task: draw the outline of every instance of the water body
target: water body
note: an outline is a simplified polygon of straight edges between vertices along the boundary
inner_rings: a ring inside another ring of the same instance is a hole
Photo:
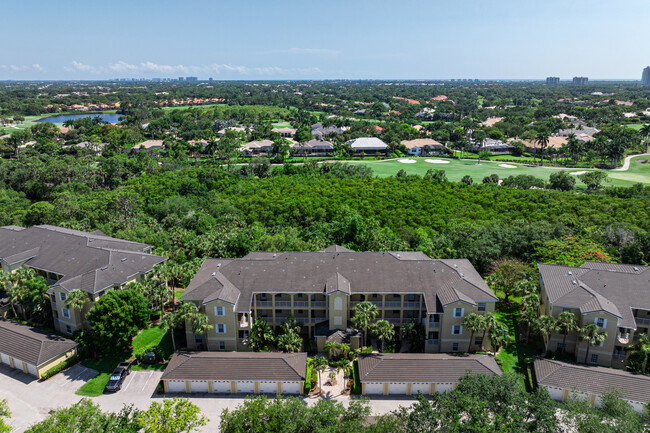
[[[92,118],[98,116],[103,120],[110,123],[119,123],[120,114],[111,113],[107,114],[92,114],[81,114],[61,115],[49,117],[42,118],[35,121],[36,122],[64,123],[67,120],[74,120],[82,118],[90,117]]]

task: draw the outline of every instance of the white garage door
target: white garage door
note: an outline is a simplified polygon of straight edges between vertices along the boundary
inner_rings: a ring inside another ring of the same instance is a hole
[[[645,409],[645,407],[644,403],[628,401],[632,406],[635,411],[639,413],[644,413]]]
[[[27,364],[28,370],[28,371],[31,375],[38,376],[37,367],[31,364]]]
[[[372,395],[379,395],[383,394],[383,383],[366,383],[365,386],[365,394]]]
[[[428,395],[430,391],[430,387],[428,383],[413,383],[411,387],[411,394],[413,395],[417,395],[419,390],[423,395]]]
[[[277,382],[260,382],[259,385],[259,392],[261,393],[276,394],[277,392]]]
[[[553,400],[560,401],[561,403],[563,396],[563,390],[554,388],[547,388],[550,396]]]
[[[173,381],[169,380],[167,381],[168,387],[168,392],[171,393],[184,393],[186,392],[185,383],[184,381]]]
[[[405,383],[390,383],[389,386],[389,394],[392,395],[405,395],[406,393],[407,388],[407,384]]]
[[[208,391],[208,382],[206,381],[194,381],[190,382],[190,389],[192,393],[207,393]]]
[[[301,383],[283,383],[282,386],[282,393],[285,394],[300,394],[301,387]]]
[[[240,393],[253,394],[254,392],[254,382],[248,382],[241,381],[237,382],[237,392]]]
[[[213,393],[231,393],[231,386],[229,381],[221,382],[223,381],[214,381],[213,384]]]
[[[453,390],[453,384],[437,384],[436,387],[436,391],[441,393]]]
[[[8,355],[4,354],[0,354],[0,358],[2,362],[3,363],[8,365],[10,364],[9,357]]]

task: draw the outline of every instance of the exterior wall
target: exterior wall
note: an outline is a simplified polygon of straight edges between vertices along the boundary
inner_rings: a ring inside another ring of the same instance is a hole
[[[362,382],[362,395],[416,395],[418,391],[425,395],[434,393],[435,392],[446,392],[454,389],[457,384],[451,383],[392,383],[370,382]]]
[[[50,361],[38,367],[37,371],[37,375],[39,380],[43,374],[52,368],[56,366],[77,354],[77,350],[76,348],[64,353]]]
[[[350,308],[349,303],[349,297],[347,294],[340,292],[334,292],[328,296],[328,304],[329,325],[330,329],[344,328],[347,327],[348,313]]]
[[[203,342],[203,350],[217,351],[221,350],[228,351],[233,351],[238,350],[238,330],[240,329],[238,320],[232,304],[219,300],[217,300],[200,307],[201,311],[206,314],[211,325],[211,329],[204,334],[200,336],[201,340],[207,336],[207,341]],[[186,323],[186,334],[188,347],[192,349],[198,349],[195,335],[191,331],[191,327]],[[217,333],[217,325],[225,325],[225,333]],[[225,315],[223,316],[217,316],[217,307],[222,307]],[[224,349],[220,348],[220,342],[224,342]]]

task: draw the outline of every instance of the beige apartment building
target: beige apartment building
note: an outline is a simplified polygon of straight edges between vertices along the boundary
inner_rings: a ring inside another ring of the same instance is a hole
[[[650,267],[594,262],[586,262],[579,267],[539,264],[541,287],[541,314],[549,315],[557,319],[562,312],[568,311],[575,315],[578,325],[582,327],[591,323],[596,324],[601,332],[607,332],[607,337],[603,345],[589,348],[589,359],[585,360],[587,353],[587,342],[580,342],[578,332],[569,333],[566,340],[566,347],[562,347],[563,334],[552,333],[546,342],[547,350],[564,351],[575,354],[578,361],[620,368],[625,366],[626,355],[625,348],[637,340],[640,334],[647,334],[650,327]]]
[[[141,280],[157,264],[164,262],[166,258],[150,254],[153,246],[110,237],[99,231],[95,231],[90,233],[46,225],[40,225],[27,228],[12,226],[0,227],[0,265],[3,272],[14,272],[23,265],[29,267],[45,278],[50,287],[47,292],[51,306],[55,329],[70,334],[86,325],[84,321],[85,315],[96,301],[109,289],[122,289],[128,282]],[[87,303],[83,311],[74,310],[67,305],[66,300],[68,293],[76,288],[87,293],[91,301]]]
[[[317,252],[253,252],[240,259],[206,259],[181,298],[184,302],[194,302],[208,317],[213,326],[204,342],[204,335],[195,335],[187,329],[188,347],[212,350],[245,351],[253,322],[260,317],[273,326],[279,326],[291,315],[302,325],[305,336],[316,338],[320,347],[328,335],[349,328],[355,305],[367,300],[378,307],[380,319],[384,319],[398,327],[414,320],[423,323],[427,337],[426,352],[468,351],[470,332],[463,329],[462,319],[471,312],[480,313],[493,312],[497,298],[468,260],[433,260],[421,252],[355,252],[339,246],[333,246]],[[489,347],[489,341],[482,341],[482,335],[476,335],[471,348]]]

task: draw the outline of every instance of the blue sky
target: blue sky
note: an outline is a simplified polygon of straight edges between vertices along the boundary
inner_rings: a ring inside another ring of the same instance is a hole
[[[442,79],[447,78],[520,79],[542,78],[552,74],[566,80],[578,74],[598,78],[640,79],[642,69],[650,63],[650,46],[647,31],[650,20],[650,2],[646,0],[545,0],[426,0],[375,1],[357,0],[285,1],[187,0],[183,1],[117,0],[108,2],[59,0],[22,0],[3,3],[0,21],[0,79],[100,79],[126,77],[164,77],[193,76],[218,79]]]

